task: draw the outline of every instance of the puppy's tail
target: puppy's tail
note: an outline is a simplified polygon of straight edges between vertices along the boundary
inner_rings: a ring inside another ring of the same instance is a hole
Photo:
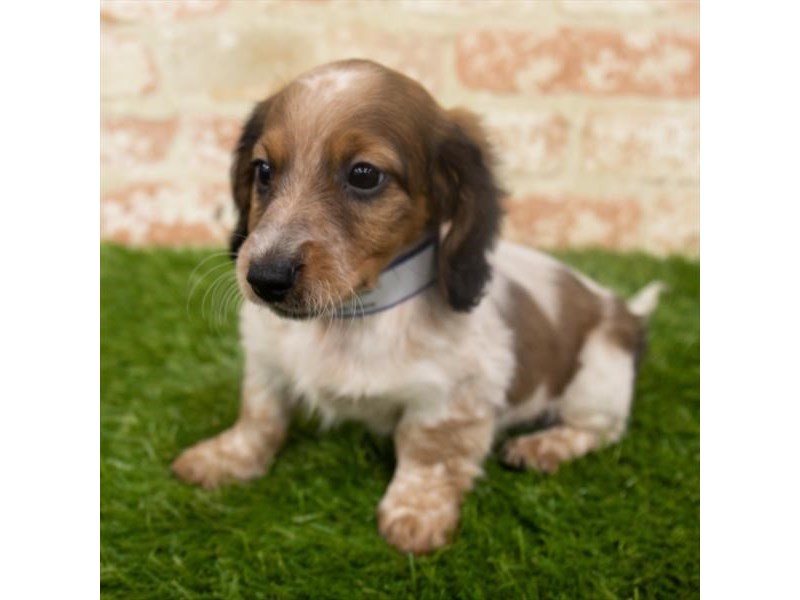
[[[639,291],[626,302],[629,311],[633,314],[644,319],[648,318],[657,307],[660,295],[666,289],[666,285],[660,281],[653,281]]]

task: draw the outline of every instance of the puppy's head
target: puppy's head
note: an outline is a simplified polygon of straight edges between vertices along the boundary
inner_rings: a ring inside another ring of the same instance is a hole
[[[236,258],[237,276],[245,297],[290,318],[322,314],[375,285],[381,272],[402,249],[432,231],[447,230],[438,253],[440,288],[453,309],[465,312],[477,304],[490,274],[485,254],[497,235],[500,217],[500,191],[491,172],[488,146],[476,119],[465,111],[443,111],[420,85],[396,72],[367,61],[346,61],[323,66],[304,75],[267,100],[257,105],[246,123],[235,152],[232,174],[233,195],[240,216],[231,238],[231,252]]]

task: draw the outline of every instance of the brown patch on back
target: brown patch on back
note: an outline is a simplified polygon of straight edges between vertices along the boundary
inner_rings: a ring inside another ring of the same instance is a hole
[[[600,298],[588,289],[573,275],[566,270],[560,273],[558,281],[560,308],[559,321],[557,325],[560,344],[562,349],[563,362],[555,388],[561,393],[580,366],[578,356],[589,332],[599,324],[602,318],[602,306]]]
[[[511,280],[508,284],[508,304],[501,309],[502,317],[513,333],[516,364],[515,371],[507,396],[508,402],[513,405],[526,401],[541,384],[546,384],[549,395],[556,396],[561,394],[580,366],[578,355],[589,332],[598,325],[602,317],[600,300],[567,271],[560,275],[557,283],[561,310],[556,324],[552,323],[528,292],[521,285]]]
[[[554,360],[558,355],[555,332],[551,323],[530,295],[517,282],[509,281],[508,295],[508,304],[501,309],[502,316],[507,325],[512,329],[514,340],[515,370],[511,385],[507,392],[507,398],[510,404],[518,404],[526,400],[545,379],[547,373],[554,370]]]

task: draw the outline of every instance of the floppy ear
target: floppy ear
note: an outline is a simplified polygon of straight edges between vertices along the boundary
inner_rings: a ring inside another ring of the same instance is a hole
[[[457,109],[447,113],[448,119],[445,136],[439,147],[433,182],[434,204],[438,205],[440,225],[449,222],[449,229],[439,247],[438,265],[440,277],[439,284],[451,307],[458,311],[469,311],[478,304],[491,274],[486,255],[493,245],[498,234],[502,214],[501,201],[504,192],[497,184],[491,168],[492,159],[489,144],[477,118],[469,112]]]
[[[229,245],[231,258],[235,259],[242,244],[248,233],[248,220],[253,182],[252,151],[263,130],[267,108],[267,100],[256,105],[245,123],[241,134],[234,151],[232,168],[230,172],[233,198],[238,214],[237,223],[230,237]]]

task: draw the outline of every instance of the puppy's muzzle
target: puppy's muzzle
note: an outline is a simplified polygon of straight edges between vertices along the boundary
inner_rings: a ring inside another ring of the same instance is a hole
[[[296,283],[299,274],[303,266],[297,259],[275,258],[267,258],[251,262],[246,279],[256,295],[268,303],[275,303],[284,300]]]

